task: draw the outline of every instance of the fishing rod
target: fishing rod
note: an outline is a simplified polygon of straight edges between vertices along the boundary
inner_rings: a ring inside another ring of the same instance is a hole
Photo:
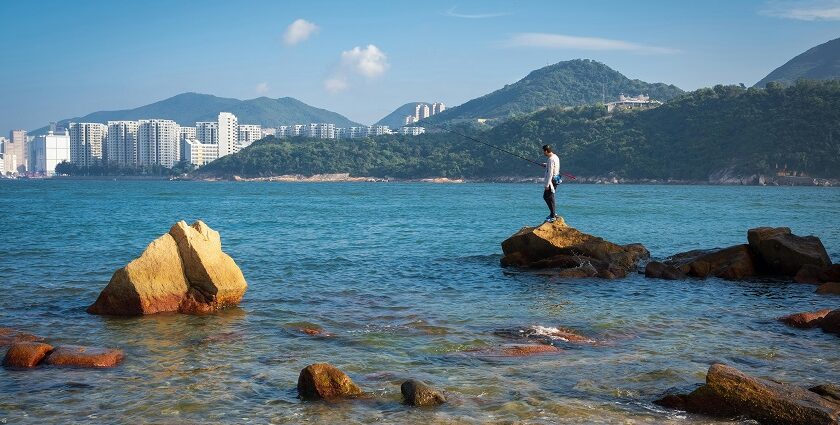
[[[459,133],[444,127],[438,126],[432,126],[445,131],[465,138],[484,145],[508,154],[544,168],[544,164],[537,162],[497,146],[480,140],[469,136],[464,134]],[[560,174],[564,176],[575,180],[576,176],[566,173],[560,172]]]

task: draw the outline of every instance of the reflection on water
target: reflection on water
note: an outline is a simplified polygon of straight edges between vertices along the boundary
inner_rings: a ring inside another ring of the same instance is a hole
[[[4,182],[0,183],[0,222],[5,223],[0,245],[0,324],[45,336],[53,344],[67,343],[124,348],[128,357],[120,367],[109,370],[39,369],[25,372],[0,370],[0,418],[12,423],[302,423],[407,423],[430,424],[499,422],[554,423],[709,423],[707,419],[659,409],[650,402],[670,389],[688,389],[700,382],[711,362],[722,361],[752,373],[804,385],[840,381],[837,338],[815,331],[791,330],[774,321],[779,315],[837,305],[835,299],[814,295],[812,286],[774,282],[660,281],[633,275],[619,281],[565,280],[498,267],[501,239],[544,215],[539,189],[528,185],[309,184],[145,182]],[[743,243],[747,227],[783,224],[802,234],[819,234],[835,262],[840,259],[840,190],[810,188],[580,186],[564,186],[560,203],[568,223],[620,243],[644,242],[657,258],[683,250]],[[250,285],[240,308],[197,317],[167,314],[135,318],[102,318],[84,313],[115,270],[137,256],[147,244],[177,220],[202,218],[222,234],[224,248],[238,261]],[[326,361],[344,370],[370,394],[364,399],[333,403],[301,403],[296,397],[297,374],[307,364]],[[399,384],[406,378],[422,379],[446,391],[451,402],[437,409],[410,409],[400,404]],[[526,342],[539,337],[564,351],[520,358],[496,355],[505,344]],[[551,328],[571,329],[595,342],[573,343],[543,336]],[[536,332],[519,340],[515,331]],[[324,331],[310,336],[303,329]]]

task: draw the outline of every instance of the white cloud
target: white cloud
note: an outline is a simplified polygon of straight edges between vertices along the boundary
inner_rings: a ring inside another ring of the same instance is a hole
[[[445,16],[460,18],[471,19],[483,19],[499,17],[510,15],[507,13],[492,13],[472,14],[458,13],[455,6],[446,11]]]
[[[311,22],[301,19],[297,19],[287,27],[283,35],[283,42],[288,46],[292,46],[304,41],[320,30],[318,26]]]
[[[361,47],[357,46],[350,50],[342,51],[340,62],[333,75],[324,81],[324,86],[327,91],[331,93],[338,93],[350,87],[351,80],[356,79],[360,77],[369,81],[377,78],[383,75],[390,67],[387,56],[384,52],[374,45],[371,44],[365,47]]]
[[[807,21],[835,21],[840,20],[840,1],[836,0],[801,0],[803,1],[784,2],[774,1],[768,2],[765,9],[760,12],[763,15],[780,18]]]
[[[540,33],[522,33],[514,35],[503,44],[507,47],[530,47],[559,49],[582,50],[611,51],[624,51],[648,54],[668,54],[679,53],[679,49],[645,45],[627,41],[593,37],[582,37],[558,34]]]
[[[257,84],[255,88],[256,93],[262,95],[263,95],[267,94],[269,90],[269,86],[267,82],[262,82],[258,84]]]

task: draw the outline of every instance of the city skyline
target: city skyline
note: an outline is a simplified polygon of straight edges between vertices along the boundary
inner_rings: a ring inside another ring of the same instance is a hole
[[[659,0],[629,4],[618,2],[585,3],[537,1],[515,5],[499,1],[459,3],[430,1],[421,6],[376,1],[360,4],[250,2],[232,12],[226,3],[214,2],[168,4],[151,0],[141,5],[95,2],[68,5],[63,2],[2,3],[0,11],[7,19],[0,32],[6,65],[0,69],[0,135],[15,129],[31,130],[59,120],[102,110],[133,108],[189,91],[243,99],[290,96],[370,125],[404,103],[442,101],[452,107],[521,79],[531,70],[564,60],[584,57],[598,60],[633,79],[674,84],[686,90],[719,84],[753,84],[796,54],[836,37],[840,26],[840,1],[752,1],[735,3],[716,1],[699,4],[673,4]],[[96,26],[77,25],[82,18],[98,22]],[[182,25],[187,16],[194,25]]]

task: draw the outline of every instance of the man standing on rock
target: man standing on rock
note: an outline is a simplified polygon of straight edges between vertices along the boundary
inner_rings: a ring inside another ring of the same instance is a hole
[[[560,166],[559,157],[555,154],[554,154],[550,145],[543,145],[543,154],[548,158],[548,162],[541,165],[546,169],[544,181],[544,191],[543,198],[548,206],[550,212],[545,221],[551,223],[552,223],[557,219],[555,201],[556,186],[560,181]]]

